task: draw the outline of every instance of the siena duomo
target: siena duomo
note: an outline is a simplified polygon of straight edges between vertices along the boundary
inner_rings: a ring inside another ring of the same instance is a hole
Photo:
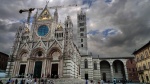
[[[36,12],[33,18],[34,18],[31,28],[29,30],[28,26],[22,25],[24,26],[19,27],[16,33],[15,40],[12,50],[11,55],[14,59],[12,63],[8,63],[7,70],[8,74],[10,74],[12,78],[17,76],[22,75],[26,76],[28,74],[32,74],[34,78],[39,78],[43,77],[48,78],[54,78],[54,76],[56,76],[60,78],[74,78],[81,79],[98,80],[102,79],[105,81],[112,81],[115,77],[116,79],[117,80],[126,79],[128,80],[127,68],[126,67],[126,61],[129,59],[125,57],[117,58],[119,57],[113,57],[115,58],[109,57],[105,58],[102,56],[95,58],[91,54],[87,53],[89,52],[87,47],[91,45],[87,45],[87,36],[86,17],[86,13],[83,11],[78,11],[77,16],[77,22],[72,22],[71,18],[72,17],[68,15],[63,23],[58,22],[58,18],[62,16],[57,13],[59,12],[56,8],[53,14],[52,12],[51,14],[50,10],[47,5],[46,5],[41,12]],[[75,29],[73,25],[75,23],[77,23],[77,35],[77,42],[76,45],[73,39],[73,29]]]

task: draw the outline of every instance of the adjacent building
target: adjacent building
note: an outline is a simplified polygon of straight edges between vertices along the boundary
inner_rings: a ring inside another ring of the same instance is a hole
[[[133,53],[135,56],[136,66],[138,73],[138,75],[140,82],[149,83],[150,83],[150,42],[149,42],[143,46],[137,50],[136,49]]]
[[[131,58],[129,59],[128,59],[126,64],[127,68],[128,76],[128,80],[134,82],[139,82],[137,69],[136,68],[136,63],[134,59],[135,58]]]
[[[0,52],[0,71],[6,71],[7,64],[9,56],[7,54]]]
[[[56,75],[60,77],[61,78],[76,78],[81,79],[98,80],[102,79],[106,82],[110,81],[110,82],[115,78],[119,81],[123,80],[128,80],[128,76],[126,64],[127,60],[131,57],[111,57],[103,58],[103,56],[98,56],[100,57],[94,58],[91,53],[90,55],[88,52],[87,37],[86,17],[86,13],[80,10],[77,14],[77,22],[73,22],[72,23],[71,16],[67,16],[64,22],[58,22],[59,17],[61,17],[61,15],[59,16],[57,9],[55,11],[53,15],[50,11],[46,5],[45,8],[40,12],[37,11],[33,18],[34,18],[31,29],[30,29],[26,26],[21,26],[16,33],[15,41],[14,44],[11,55],[13,59],[13,61],[9,64],[12,64],[12,68],[9,68],[10,65],[8,65],[8,73],[13,77],[15,77],[21,75],[33,74],[33,77],[39,77],[37,78],[44,77],[49,77],[53,78]],[[73,39],[73,30],[74,28],[73,23],[77,23],[77,46]]]

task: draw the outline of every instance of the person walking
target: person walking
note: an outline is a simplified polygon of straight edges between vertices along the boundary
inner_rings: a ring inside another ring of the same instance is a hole
[[[88,80],[86,78],[86,84],[88,84]]]
[[[18,80],[16,78],[15,83],[16,84],[18,84]]]
[[[36,84],[37,80],[35,77],[34,84]]]
[[[116,79],[114,77],[113,82],[115,84],[116,84]]]
[[[103,78],[102,80],[101,78],[100,84],[104,84]]]

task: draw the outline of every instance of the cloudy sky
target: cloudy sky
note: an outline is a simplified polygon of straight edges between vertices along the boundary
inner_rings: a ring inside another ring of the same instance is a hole
[[[130,54],[132,54],[134,50],[140,48],[150,40],[150,4],[150,0],[49,0],[49,2],[48,6],[64,5],[65,6],[74,4],[78,4],[80,6],[76,7],[70,7],[58,9],[59,15],[59,21],[63,23],[66,16],[70,15],[74,24],[74,29],[76,32],[76,25],[77,23],[76,18],[77,13],[80,9],[81,6],[86,13],[87,15],[88,42],[88,46],[89,52],[92,52],[94,56],[100,55],[102,57],[121,57],[134,56]],[[36,8],[40,8],[45,6],[46,2],[45,0],[0,0],[0,52],[3,52],[9,54],[10,50],[10,49],[13,44],[15,33],[17,29],[22,23],[23,20],[27,18],[27,13],[19,14],[18,10],[23,9],[25,9],[34,7]],[[50,9],[52,15],[53,15],[54,9]],[[34,15],[35,11],[32,13],[32,17]]]

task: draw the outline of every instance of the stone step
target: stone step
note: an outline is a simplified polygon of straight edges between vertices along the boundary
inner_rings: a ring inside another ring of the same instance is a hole
[[[85,84],[85,80],[81,79],[65,78],[60,78],[62,79],[47,79],[47,83],[45,84]],[[1,78],[0,80],[2,80],[4,84],[6,84],[6,82],[10,79],[8,78]],[[21,78],[12,78],[13,82],[14,81],[17,79],[19,84],[21,83],[19,82],[23,79]],[[40,83],[38,78],[37,81],[38,81],[37,84],[41,84],[41,81]],[[33,79],[31,84],[34,84],[34,79]],[[26,80],[24,77],[23,80]],[[43,78],[44,80],[46,79],[44,78]]]

